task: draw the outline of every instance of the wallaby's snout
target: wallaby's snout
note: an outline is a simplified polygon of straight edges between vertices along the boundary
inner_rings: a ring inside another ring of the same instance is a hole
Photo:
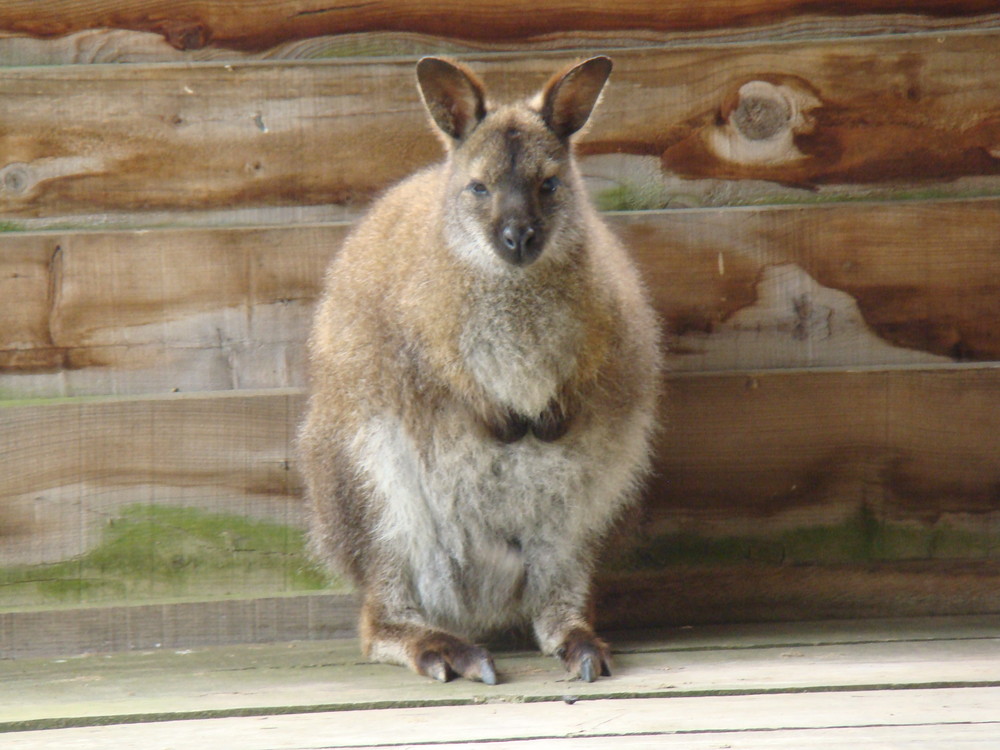
[[[538,237],[538,232],[530,225],[523,225],[515,219],[504,224],[500,234],[500,238],[502,250],[501,257],[516,266],[524,266],[528,265],[538,258],[542,249],[542,243]]]
[[[515,266],[528,266],[540,257],[544,248],[546,237],[543,214],[543,209],[533,195],[534,185],[525,184],[501,191],[501,206],[495,232],[494,249],[503,260]]]

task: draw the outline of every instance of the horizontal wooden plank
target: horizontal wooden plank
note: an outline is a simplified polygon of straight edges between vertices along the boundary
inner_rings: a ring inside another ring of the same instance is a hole
[[[848,365],[861,366],[1000,359],[1000,266],[995,227],[1000,200],[648,212],[610,215],[609,220],[641,264],[669,338],[669,363],[674,372]],[[17,302],[0,308],[0,399],[304,386],[304,342],[325,267],[349,227],[337,224],[281,228],[0,234],[0,296]]]
[[[580,149],[593,191],[604,208],[707,205],[865,195],[996,193],[1000,183],[1000,73],[994,65],[1000,33],[925,35],[865,40],[619,51],[611,87]],[[426,123],[413,82],[412,59],[312,64],[173,66],[73,66],[9,69],[0,81],[2,149],[0,217],[25,228],[66,221],[143,223],[142,214],[284,206],[362,206],[387,185],[438,157],[441,149]],[[528,93],[570,57],[564,54],[520,53],[469,58],[500,98]]]
[[[653,503],[647,531],[664,534],[668,557],[673,534],[690,534],[694,528],[712,535],[774,539],[778,547],[756,550],[765,559],[803,561],[825,553],[823,539],[796,539],[795,528],[828,527],[827,554],[836,559],[868,559],[897,556],[929,559],[940,556],[967,558],[993,556],[1000,552],[997,522],[1000,518],[996,489],[1000,474],[1000,366],[972,368],[904,369],[683,376],[669,380],[664,400],[665,432],[659,454],[658,475],[650,492]],[[971,533],[947,543],[948,529]],[[939,539],[916,531],[940,530]],[[800,541],[810,552],[795,553]]]
[[[613,227],[636,254],[670,337],[671,369],[688,371],[788,367],[928,363],[942,360],[1000,360],[1000,338],[991,322],[1000,319],[999,259],[995,224],[1000,212],[1000,201],[981,201],[809,206],[792,208],[638,213],[614,216]]]
[[[735,562],[712,562],[712,555],[693,553],[681,536],[674,541],[681,550],[681,564],[660,563],[665,566],[658,570],[599,574],[597,581],[596,609],[598,626],[605,631],[721,623],[768,623],[830,618],[873,618],[988,614],[1000,611],[1000,564],[995,560],[945,560],[901,562],[855,561],[851,563],[783,563],[777,559],[752,559]],[[822,526],[818,526],[816,536],[822,536]],[[695,529],[697,521],[686,520]]]
[[[319,0],[289,0],[243,3],[239,14],[233,14],[225,0],[201,0],[185,3],[182,8],[160,0],[105,0],[97,2],[60,2],[56,0],[9,0],[0,14],[0,30],[45,38],[87,29],[106,28],[145,31],[160,35],[171,46],[180,50],[198,50],[207,47],[263,51],[287,41],[326,35],[355,34],[374,31],[414,32],[437,37],[509,43],[530,41],[575,32],[587,37],[618,33],[626,34],[700,32],[724,29],[768,28],[804,18],[815,23],[862,17],[877,31],[896,30],[898,23],[942,19],[957,21],[996,16],[996,5],[988,0],[919,0],[901,5],[891,0],[840,3],[834,10],[802,0],[758,0],[735,7],[724,0],[708,0],[695,6],[682,1],[627,0],[612,8],[595,0],[555,0],[542,6],[525,2],[485,2],[473,8],[454,0],[384,0],[335,8]]]
[[[500,685],[487,686],[462,679],[440,685],[404,672],[399,667],[361,663],[355,641],[336,641],[188,650],[177,653],[174,648],[58,661],[19,660],[6,665],[0,726],[15,727],[74,725],[196,718],[368,709],[369,730],[385,712],[477,705],[485,710],[512,703],[587,713],[608,702],[667,699],[682,705],[704,697],[732,698],[780,692],[787,700],[820,692],[828,702],[850,692],[908,688],[909,699],[918,701],[935,689],[966,690],[964,720],[984,717],[989,705],[974,696],[996,688],[995,670],[1000,658],[996,636],[972,640],[948,639],[949,625],[943,622],[938,638],[928,641],[856,643],[810,646],[794,639],[765,648],[731,648],[707,640],[701,649],[681,651],[672,648],[670,630],[639,638],[624,633],[615,647],[615,678],[590,684],[568,680],[558,660],[529,651],[496,652]],[[757,716],[760,726],[797,726],[805,717]],[[502,738],[504,729],[498,723],[479,739]],[[66,679],[85,684],[87,689],[68,694]],[[737,729],[746,717],[729,716],[724,724]],[[729,626],[732,641],[740,640],[738,626]],[[679,716],[671,722],[676,730],[686,726]],[[707,717],[690,716],[689,728]],[[843,629],[866,626],[848,622]]]
[[[997,606],[996,561],[1000,554],[998,437],[1000,430],[1000,366],[923,369],[799,371],[673,377],[668,381],[663,434],[643,516],[624,528],[607,560],[607,572],[634,580],[636,586],[694,597],[686,615],[704,618],[704,595],[689,593],[706,587],[731,595],[733,610],[751,619],[779,611],[837,614],[838,608],[873,616],[892,606],[911,612],[962,613]],[[304,402],[302,392],[167,397],[0,407],[0,565],[49,565],[87,552],[125,507],[191,506],[209,511],[276,520],[298,529],[304,524],[291,441]],[[78,557],[76,567],[62,573],[76,602],[107,599],[106,591],[70,586],[73,576],[87,575],[86,560]],[[693,564],[696,582],[678,593],[662,580]],[[609,605],[609,612],[642,611],[657,619],[672,608],[643,609],[626,597],[622,605]],[[227,592],[237,574],[229,566],[211,586]],[[917,569],[869,568],[875,563],[918,565]],[[797,573],[801,564],[829,572]],[[922,571],[938,569],[935,579],[921,578]],[[747,586],[748,565],[757,584]]]
[[[840,3],[835,9],[795,0],[758,0],[738,7],[721,0],[711,0],[696,7],[687,2],[636,0],[617,4],[613,10],[595,0],[569,3],[564,0],[520,9],[511,3],[481,2],[474,9],[453,0],[386,0],[332,9],[318,0],[286,0],[269,3],[243,3],[239,16],[221,11],[219,1],[186,2],[182,11],[172,4],[142,0],[82,4],[57,0],[13,1],[0,8],[0,65],[272,59],[304,59],[356,55],[418,54],[480,50],[610,48],[639,45],[796,39],[995,28],[1000,24],[996,7],[983,0],[955,2],[926,1],[901,5],[895,2]]]
[[[616,749],[629,750],[717,750],[736,746],[743,750],[799,750],[803,747],[818,748],[857,748],[861,750],[934,750],[947,745],[957,745],[966,750],[994,750],[1000,728],[992,722],[954,724],[943,720],[939,723],[905,725],[749,730],[698,730],[694,732],[649,731],[642,734],[570,736],[541,736],[529,739],[490,741],[492,750],[601,750],[613,742]],[[377,750],[386,746],[366,744],[331,745],[326,724],[343,717],[333,715],[320,717],[306,716],[263,721],[253,718],[224,720],[209,726],[197,722],[172,724],[167,728],[136,726],[73,730],[59,733],[69,741],[95,742],[102,745],[131,743],[151,748],[158,747],[156,741],[168,741],[170,750],[186,750],[203,747],[203,731],[211,736],[218,732],[220,742],[237,740],[245,750],[291,750],[294,741],[294,750],[331,750],[338,747],[360,750]],[[480,750],[484,742],[427,742],[418,746],[438,750]],[[50,733],[30,733],[13,737],[12,750],[33,747],[32,743],[51,740]],[[780,716],[788,707],[782,698],[774,697],[753,706],[752,710]],[[509,726],[520,726],[523,710],[512,705],[494,709]],[[665,706],[658,700],[641,706],[666,720]],[[464,717],[465,710],[439,709],[435,713],[443,723],[457,714]],[[855,695],[856,700],[863,703],[869,695]],[[478,721],[478,712],[471,712],[470,721]],[[719,710],[734,711],[733,707],[720,705]],[[962,696],[946,695],[942,700],[951,700]],[[397,730],[405,735],[409,728],[405,725]]]
[[[121,508],[133,505],[196,506],[204,510],[238,514],[302,527],[303,519],[297,475],[291,470],[291,440],[302,405],[301,393],[271,392],[262,396],[245,395],[73,402],[49,405],[0,408],[0,449],[2,555],[3,565],[72,558],[96,544],[101,531]]]
[[[1000,611],[1000,564],[994,561],[928,563],[880,562],[775,566],[757,562],[727,564],[687,564],[654,572],[598,573],[595,589],[596,626],[616,643],[626,632],[667,627],[679,628],[671,637],[671,649],[682,652],[720,645],[736,648],[926,641],[946,627],[967,640],[996,637],[996,612]],[[68,605],[37,599],[29,606],[0,606],[0,659],[47,658],[85,653],[153,650],[357,637],[358,597],[342,589],[276,596],[250,594],[240,599],[208,594],[197,600],[165,600],[147,603],[94,603]],[[496,648],[527,648],[525,639],[500,639]],[[866,625],[838,626],[845,618],[864,618]],[[923,627],[906,619],[930,615],[935,618]],[[739,631],[726,630],[726,624],[739,624]],[[350,653],[343,663],[354,661]],[[629,649],[619,644],[619,653]]]
[[[325,267],[348,229],[345,225],[272,229],[13,235],[0,236],[0,293],[18,303],[0,308],[0,394],[10,397],[215,390],[303,385],[304,346],[314,301],[320,288]]]
[[[132,605],[56,607],[0,611],[0,652],[4,659],[46,659],[77,654],[164,650],[299,641],[326,641],[356,638],[359,605],[355,594],[321,592],[304,595]],[[714,607],[717,616],[688,618],[690,597],[684,599],[682,608],[667,607],[658,628],[671,627],[669,640],[662,649],[682,653],[691,651],[922,642],[940,640],[986,640],[997,636],[997,614],[923,617],[887,617],[873,612],[851,615],[865,619],[847,620],[845,611],[837,612],[838,619],[788,620],[786,614],[773,612],[749,621],[732,614],[723,597],[712,598],[712,587],[700,587],[704,598],[703,613]],[[607,633],[618,654],[652,650],[646,642],[662,636],[661,630],[646,631],[641,617],[629,622],[624,610],[615,613],[611,607],[629,590],[637,597],[647,595],[648,586],[605,576],[602,580],[598,610],[601,629]],[[327,649],[326,664],[349,665],[356,661],[355,645],[340,644],[314,647]],[[913,571],[913,580],[922,579],[925,590],[945,590],[934,570]],[[676,590],[696,580],[691,571],[676,571]],[[527,649],[525,641],[493,643],[496,650]],[[308,647],[297,652],[307,661]],[[837,571],[828,571],[831,582]]]
[[[851,727],[796,729],[740,732],[728,730],[688,733],[632,734],[613,737],[615,746],[624,750],[714,750],[737,746],[742,750],[798,750],[804,746],[815,748],[824,747],[857,748],[865,750],[881,750],[890,746],[896,750],[934,750],[946,744],[957,744],[968,750],[993,750],[999,729],[992,723],[954,725],[949,723],[906,726]],[[539,750],[543,748],[555,750],[600,750],[608,745],[610,739],[602,736],[504,740],[495,744],[495,750]],[[434,750],[479,750],[482,743],[468,742],[430,744]],[[779,714],[784,708],[781,699],[775,698],[772,705],[760,709]],[[356,746],[357,750],[377,750],[373,745]],[[247,729],[253,726],[253,720],[242,720]],[[322,746],[323,740],[317,736],[317,747]],[[308,745],[300,744],[301,750],[309,750]]]
[[[324,593],[311,595],[208,599],[200,601],[163,602],[154,604],[68,607],[0,611],[0,653],[4,659],[47,658],[87,653],[184,649],[243,644],[323,640],[355,637],[358,611],[356,597],[351,594]]]

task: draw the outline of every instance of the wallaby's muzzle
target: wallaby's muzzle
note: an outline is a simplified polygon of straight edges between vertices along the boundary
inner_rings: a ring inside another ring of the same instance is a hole
[[[499,241],[496,245],[497,251],[501,258],[507,262],[520,267],[529,265],[540,257],[543,247],[543,239],[539,230],[529,224],[522,223],[517,221],[508,221],[503,224],[499,234]]]

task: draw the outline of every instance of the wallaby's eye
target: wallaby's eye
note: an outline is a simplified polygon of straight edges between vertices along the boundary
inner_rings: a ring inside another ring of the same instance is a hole
[[[488,189],[482,182],[474,181],[469,184],[468,188],[474,195],[482,197],[486,196],[490,193]]]
[[[556,192],[556,191],[560,185],[560,180],[556,177],[549,177],[542,181],[540,188],[541,193],[550,195]]]

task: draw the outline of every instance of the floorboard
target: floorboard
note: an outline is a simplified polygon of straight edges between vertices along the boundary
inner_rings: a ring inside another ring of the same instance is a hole
[[[529,652],[497,652],[502,684],[494,687],[458,680],[441,686],[394,667],[364,663],[351,640],[90,655],[66,659],[0,661],[0,744],[5,748],[141,747],[186,750],[222,744],[244,750],[275,750],[364,747],[518,748],[522,750],[592,748],[611,737],[615,748],[812,748],[816,747],[993,748],[1000,746],[1000,616],[690,628],[619,635],[615,640],[615,677],[588,685],[569,679],[555,660]]]
[[[187,750],[221,746],[252,750],[317,750],[324,748],[451,746],[467,747],[512,740],[524,747],[539,748],[560,740],[566,748],[583,739],[614,739],[613,747],[620,747],[620,738],[631,738],[637,748],[656,738],[662,748],[668,739],[676,746],[690,747],[695,739],[704,747],[723,747],[748,738],[756,747],[781,747],[796,739],[802,747],[813,747],[813,736],[824,736],[832,742],[850,737],[889,740],[905,737],[926,741],[951,739],[958,728],[970,729],[971,738],[1000,740],[1000,688],[963,688],[942,690],[882,691],[854,691],[838,693],[584,700],[573,703],[512,703],[351,711],[277,716],[239,717],[75,728],[13,734],[3,739],[8,750],[33,747],[32,742],[51,741],[53,747],[79,747],[88,742],[106,747]]]

